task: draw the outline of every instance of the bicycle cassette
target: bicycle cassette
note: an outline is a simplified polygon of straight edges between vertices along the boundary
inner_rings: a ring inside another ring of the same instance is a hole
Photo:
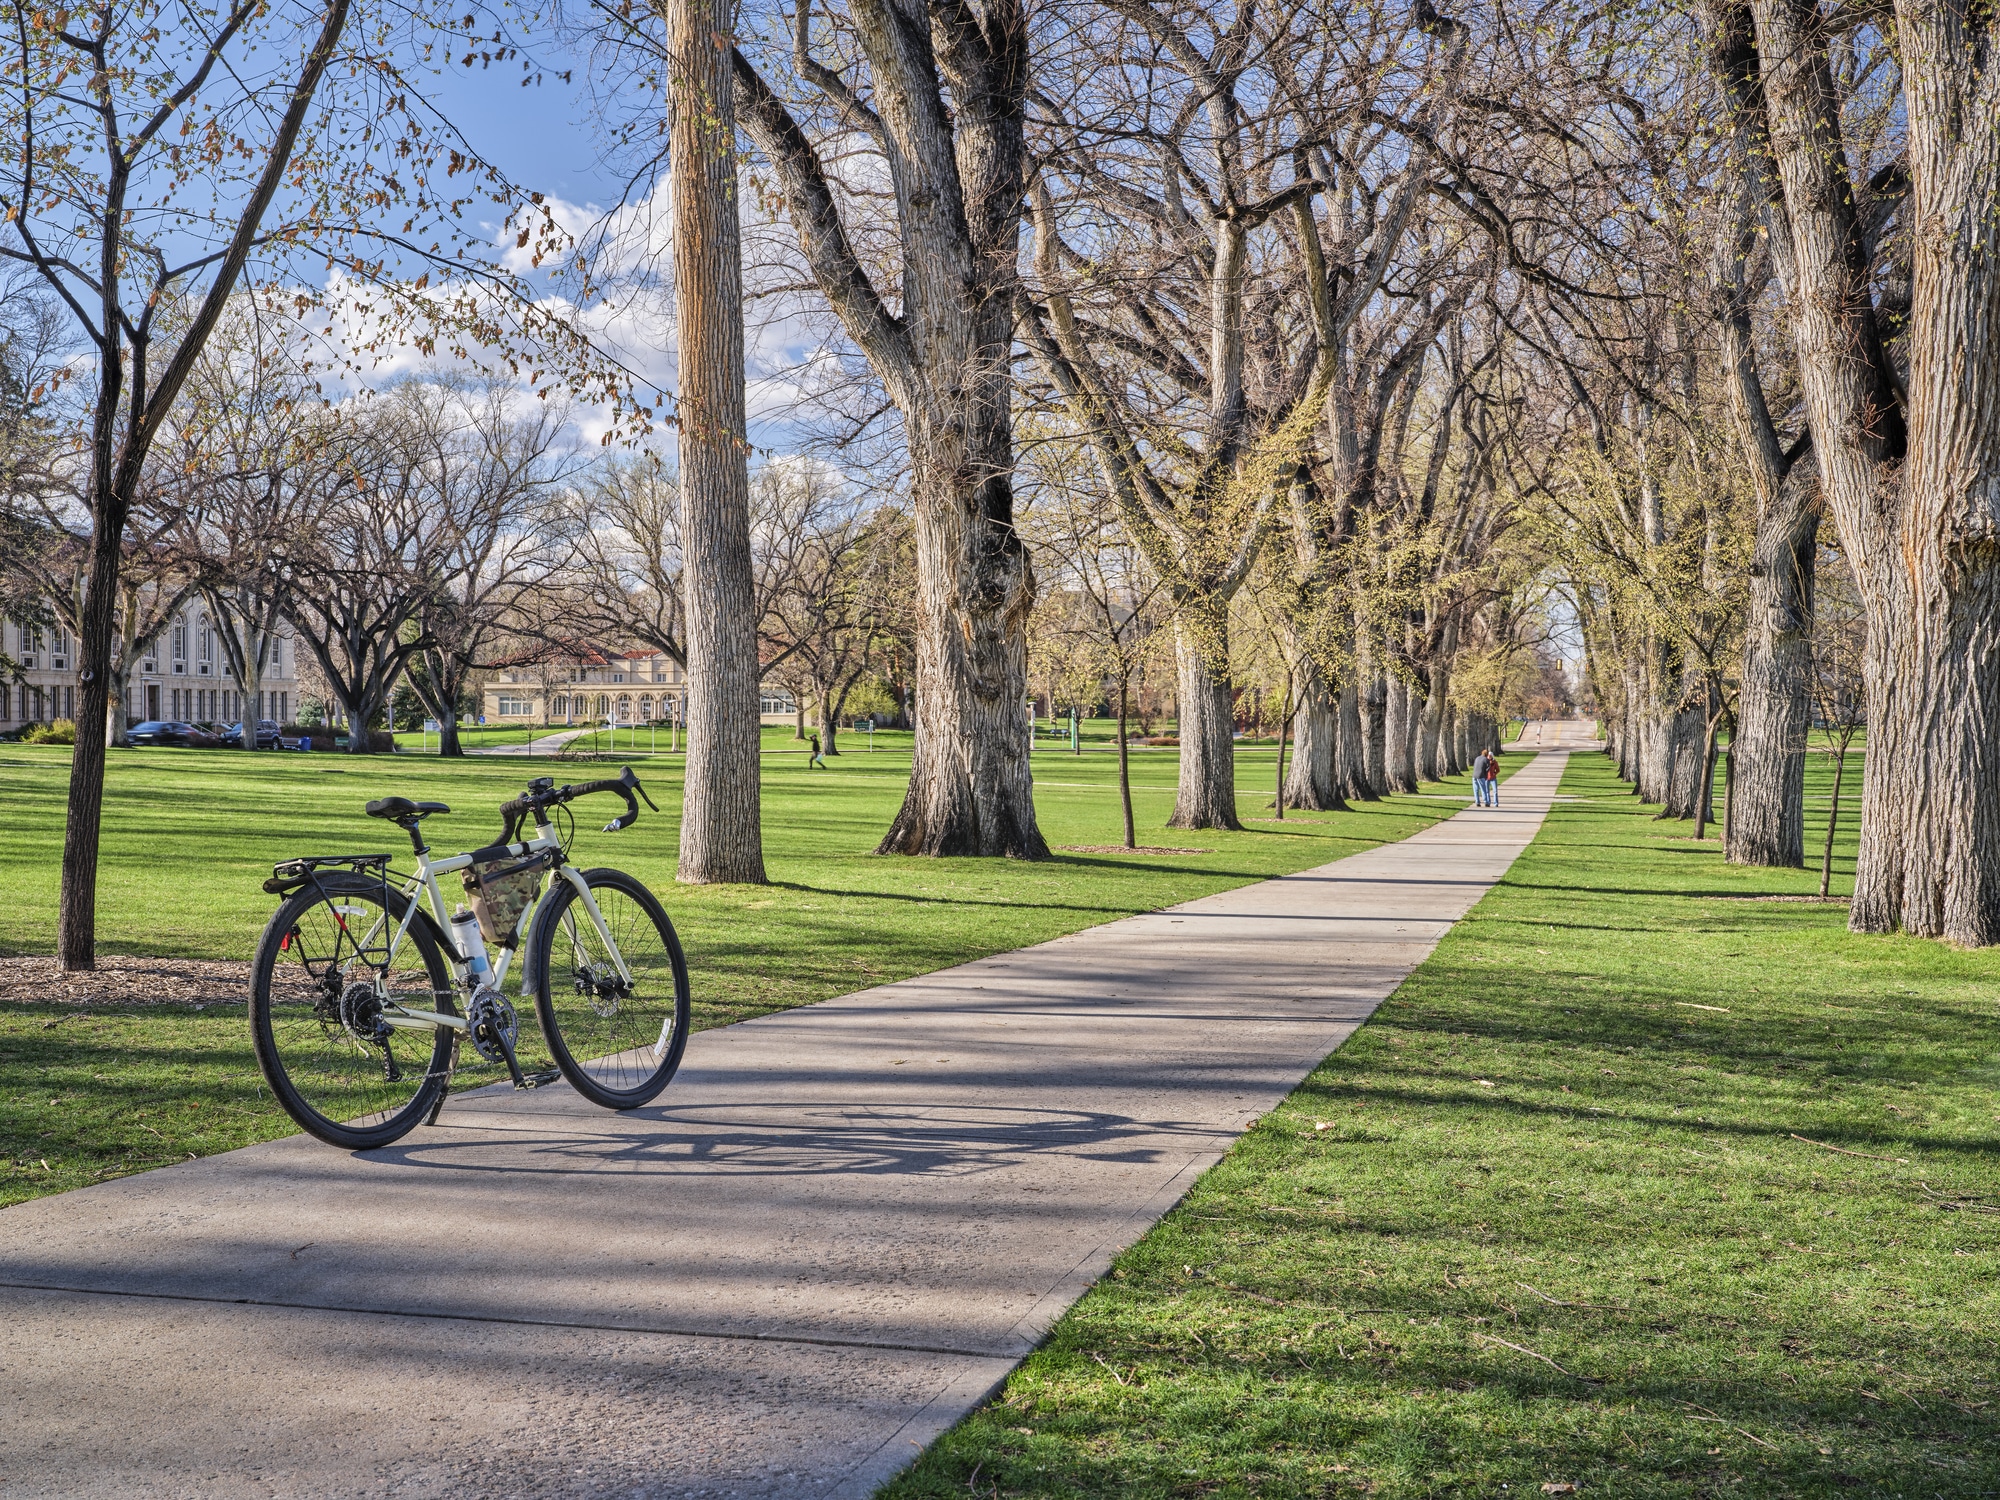
[[[468,1034],[473,1047],[484,1060],[498,1064],[505,1063],[518,1038],[518,1021],[513,1006],[492,987],[483,987],[474,994],[467,1008]]]

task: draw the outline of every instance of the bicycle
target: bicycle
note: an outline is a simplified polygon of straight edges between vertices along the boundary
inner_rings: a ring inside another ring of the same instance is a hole
[[[615,791],[627,807],[604,831],[627,829],[638,820],[638,797],[657,810],[628,765],[619,777],[564,787],[543,776],[503,807],[504,833],[498,844],[433,861],[421,827],[426,818],[450,813],[447,804],[388,797],[369,802],[364,811],[405,829],[416,855],[414,872],[391,871],[391,854],[305,856],[279,863],[263,889],[284,898],[264,931],[252,970],[251,1035],[260,1070],[281,1105],[304,1130],[331,1145],[356,1150],[382,1147],[439,1118],[463,1040],[486,1062],[504,1066],[516,1088],[535,1088],[564,1078],[584,1097],[613,1110],[633,1109],[657,1097],[679,1068],[690,1021],[686,962],[668,915],[646,885],[618,869],[578,869],[566,859],[575,824],[567,804],[580,797]],[[501,989],[517,952],[521,954],[520,996],[530,995],[555,1068],[525,1072],[516,1054],[520,1020]],[[448,916],[437,877],[462,871],[472,909]],[[534,836],[516,841],[524,818],[533,815]]]

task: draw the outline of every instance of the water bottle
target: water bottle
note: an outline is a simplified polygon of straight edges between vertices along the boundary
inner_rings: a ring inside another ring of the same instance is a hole
[[[462,904],[451,918],[456,943],[469,968],[475,987],[485,983],[490,979],[491,969],[477,915]]]

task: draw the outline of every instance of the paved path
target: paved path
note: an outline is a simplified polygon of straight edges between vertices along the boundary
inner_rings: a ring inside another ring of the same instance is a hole
[[[353,1157],[296,1137],[13,1207],[0,1218],[0,1487],[10,1496],[484,1495],[862,1497],[992,1389],[1063,1311],[1258,1117],[1358,1026],[1512,862],[1543,820],[1567,756],[1551,752],[1511,777],[1501,811],[1469,809],[1404,841],[1325,866],[927,976],[693,1037],[682,1073],[661,1104],[620,1117],[559,1090],[468,1094],[397,1148]]]
[[[505,757],[552,756],[576,739],[595,732],[593,725],[546,734],[520,745],[503,744],[469,749],[467,753],[475,755]]]

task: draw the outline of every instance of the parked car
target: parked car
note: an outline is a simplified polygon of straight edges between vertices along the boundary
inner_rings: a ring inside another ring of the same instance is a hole
[[[274,721],[266,719],[256,722],[256,748],[260,750],[281,748],[280,726]],[[228,747],[240,747],[243,742],[243,726],[240,722],[225,726],[220,733],[219,740],[222,745]]]
[[[217,736],[202,727],[184,721],[146,721],[126,731],[128,744],[136,746],[169,746],[212,747],[219,743]]]

